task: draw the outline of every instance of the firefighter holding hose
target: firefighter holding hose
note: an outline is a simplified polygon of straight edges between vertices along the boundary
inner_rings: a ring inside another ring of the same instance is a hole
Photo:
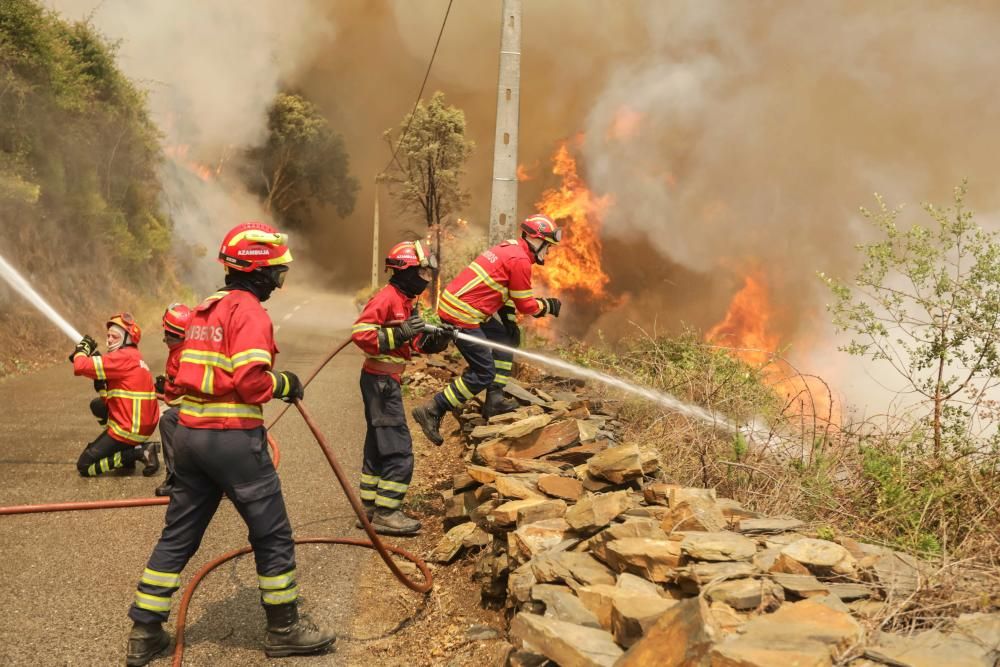
[[[389,252],[385,261],[385,271],[393,271],[389,281],[366,305],[352,329],[352,340],[365,354],[360,383],[367,427],[361,476],[360,495],[369,520],[378,533],[393,535],[414,535],[421,529],[420,522],[404,514],[400,508],[413,475],[414,463],[411,438],[404,412],[400,382],[408,360],[414,352],[430,353],[443,351],[451,336],[441,329],[429,334],[424,331],[425,323],[420,316],[417,298],[426,288],[437,265],[435,256],[419,241],[397,243]]]
[[[82,477],[95,477],[112,471],[132,469],[137,461],[144,461],[143,476],[151,476],[159,470],[157,443],[147,441],[156,429],[159,414],[152,376],[137,347],[141,336],[141,329],[130,313],[124,312],[111,316],[106,323],[107,354],[100,355],[93,337],[83,336],[69,357],[74,369],[74,375],[87,377],[93,380],[100,397],[91,402],[91,410],[106,429],[97,439],[87,445],[77,461],[77,470]]]
[[[197,548],[225,493],[247,525],[255,559],[261,602],[268,620],[264,651],[269,658],[325,652],[335,640],[333,634],[319,629],[298,614],[294,543],[279,480],[266,445],[262,404],[274,398],[290,401],[304,397],[303,385],[294,373],[272,371],[276,351],[272,322],[261,304],[283,283],[292,258],[287,245],[287,236],[262,223],[250,222],[235,226],[223,239],[218,258],[226,267],[225,286],[196,307],[187,326],[175,382],[183,394],[173,446],[174,483],[161,536],[143,572],[128,614],[134,624],[128,640],[126,665],[143,666],[170,644],[162,625],[169,615],[172,595],[180,587],[180,574]]]
[[[179,366],[186,328],[191,316],[191,309],[183,303],[173,303],[166,309],[162,318],[163,340],[169,350],[165,366],[165,374],[155,377],[156,395],[169,407],[160,415],[159,428],[166,474],[165,480],[155,491],[156,496],[169,496],[172,489],[173,481],[173,439],[179,419],[179,408],[184,394],[175,382]]]
[[[440,298],[438,313],[443,321],[461,329],[467,335],[515,347],[519,344],[520,333],[516,321],[516,314],[559,317],[562,302],[556,298],[537,298],[533,296],[531,271],[533,263],[542,265],[549,249],[560,242],[562,234],[550,217],[537,213],[521,222],[521,238],[508,240],[482,253],[447,286]],[[503,397],[503,388],[512,372],[513,353],[491,350],[484,346],[458,339],[456,345],[468,364],[466,371],[426,404],[411,411],[427,438],[437,445],[444,443],[439,426],[446,411],[456,409],[485,389],[483,414],[486,418],[516,409],[517,404]]]

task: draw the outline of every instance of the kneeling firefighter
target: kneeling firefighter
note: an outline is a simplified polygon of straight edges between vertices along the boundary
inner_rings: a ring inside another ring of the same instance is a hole
[[[137,347],[141,336],[141,329],[130,313],[119,313],[107,319],[107,353],[101,356],[93,338],[86,336],[78,343],[69,358],[73,365],[75,375],[91,378],[100,396],[91,402],[91,410],[106,429],[97,439],[87,445],[77,461],[77,468],[80,476],[95,477],[112,471],[133,469],[137,461],[144,461],[143,476],[151,476],[159,470],[158,443],[147,441],[156,429],[159,413],[152,376]]]
[[[170,644],[162,625],[169,615],[172,595],[179,588],[181,572],[198,547],[224,493],[247,525],[255,559],[261,601],[267,617],[265,652],[270,658],[315,653],[328,649],[335,639],[332,633],[320,630],[298,614],[294,543],[278,477],[267,449],[262,404],[274,398],[290,401],[303,398],[303,385],[293,373],[272,371],[276,349],[271,319],[260,304],[282,285],[292,257],[287,245],[287,236],[262,223],[250,222],[235,226],[223,239],[218,258],[226,267],[225,286],[196,307],[187,326],[175,382],[183,394],[173,446],[174,480],[163,531],[143,573],[128,614],[134,623],[128,642],[126,665],[143,666]]]
[[[505,241],[481,254],[446,287],[439,302],[438,313],[443,321],[461,329],[467,335],[515,347],[519,344],[519,331],[516,324],[516,313],[538,317],[549,315],[558,318],[562,302],[556,298],[537,298],[533,297],[531,272],[533,263],[542,265],[549,248],[559,243],[562,235],[552,219],[538,213],[521,222],[521,239]],[[503,388],[511,374],[513,353],[498,351],[459,338],[455,344],[469,365],[466,371],[434,397],[432,401],[413,410],[412,414],[429,440],[438,445],[444,443],[439,428],[441,420],[447,411],[458,408],[483,390],[487,390],[483,413],[486,418],[516,409],[517,403],[504,398]]]
[[[405,515],[400,508],[413,475],[414,463],[411,438],[404,413],[400,380],[412,353],[438,353],[447,347],[451,335],[444,331],[424,332],[425,322],[420,318],[417,298],[426,288],[437,265],[435,256],[419,241],[399,243],[390,250],[385,261],[386,271],[393,271],[389,281],[366,305],[352,329],[352,340],[365,354],[360,383],[367,427],[361,476],[360,495],[369,519],[378,533],[394,535],[414,535],[422,528],[420,522]]]
[[[158,496],[170,495],[173,483],[173,440],[179,420],[183,393],[175,382],[179,366],[186,328],[191,316],[191,309],[183,303],[172,303],[166,310],[162,318],[163,332],[163,341],[169,350],[165,366],[165,374],[156,376],[155,381],[157,397],[169,407],[160,415],[159,428],[166,474],[165,481],[153,492]]]

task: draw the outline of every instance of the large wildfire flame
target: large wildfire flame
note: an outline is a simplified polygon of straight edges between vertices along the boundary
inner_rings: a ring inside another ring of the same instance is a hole
[[[563,240],[560,246],[550,251],[539,273],[541,281],[555,294],[575,291],[587,297],[603,297],[609,278],[601,266],[602,245],[599,234],[604,214],[614,200],[610,195],[594,196],[578,173],[576,162],[566,142],[561,142],[553,158],[552,173],[563,179],[559,187],[546,190],[535,208],[552,218],[563,228]]]
[[[836,428],[841,422],[840,407],[833,400],[829,389],[822,380],[814,376],[800,374],[786,361],[776,356],[781,337],[773,332],[771,325],[774,313],[770,300],[766,278],[761,270],[754,270],[743,277],[743,287],[735,294],[723,319],[709,330],[705,337],[707,341],[728,348],[730,354],[761,370],[765,381],[786,401],[786,414],[814,417],[822,424]]]

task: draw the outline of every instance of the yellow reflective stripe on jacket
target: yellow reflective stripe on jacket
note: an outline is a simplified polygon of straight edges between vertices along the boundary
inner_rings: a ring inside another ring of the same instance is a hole
[[[108,424],[108,428],[122,439],[139,444],[144,443],[150,436],[139,435],[137,432],[137,427],[132,427],[136,430],[127,430],[110,418]],[[133,421],[138,425],[138,415],[134,415],[135,419]]]
[[[377,355],[365,354],[366,358],[378,361],[382,361],[386,362],[399,364],[404,366],[409,362],[401,357],[384,354]]]
[[[171,597],[156,596],[136,591],[134,602],[136,607],[156,612],[169,612],[171,604]]]
[[[461,311],[458,311],[443,300],[441,300],[438,306],[440,310],[454,318],[460,322],[476,325],[480,324],[481,320],[473,318]]]
[[[180,573],[167,573],[145,568],[141,580],[142,583],[167,588],[179,588],[180,584]]]
[[[203,376],[201,386],[201,393],[208,395],[212,395],[214,386],[214,371],[212,366],[205,366],[203,369]]]
[[[377,330],[381,328],[379,325],[372,323],[357,323],[352,326],[352,333],[357,333],[365,331],[373,330]]]
[[[294,569],[282,574],[271,576],[266,576],[258,575],[259,588],[263,590],[278,590],[287,588],[295,582],[295,576],[296,572]]]
[[[141,412],[141,405],[142,407],[141,399],[133,398],[132,401],[132,415],[133,415],[131,432],[134,434],[138,434],[140,425],[139,416]]]
[[[186,349],[181,352],[180,362],[220,368],[230,373],[233,371],[233,361],[227,356],[217,352],[204,350],[192,350]]]
[[[92,357],[93,360],[96,379],[101,380],[105,380],[107,379],[103,363],[103,359],[97,355],[96,357]]]
[[[231,357],[232,368],[235,369],[248,364],[260,362],[270,367],[272,360],[272,356],[269,351],[261,349],[247,349],[236,354]]]
[[[391,349],[395,349],[396,346],[394,338],[394,327],[389,327],[385,329],[388,348]]]
[[[146,392],[132,391],[120,389],[111,389],[106,391],[106,396],[109,398],[124,398],[134,400],[156,400],[156,396],[154,392]]]
[[[532,288],[527,290],[512,290],[508,293],[512,299],[525,299],[533,297],[533,292]]]
[[[298,597],[298,590],[296,585],[291,588],[278,591],[262,591],[261,597],[263,604],[274,605],[286,604],[295,601]]]
[[[228,403],[201,403],[193,401],[185,396],[180,409],[181,414],[199,418],[230,418],[263,419],[263,410],[261,406],[252,404]]]
[[[457,296],[462,296],[481,283],[482,283],[482,279],[477,275],[470,280],[464,285],[460,288],[454,293]]]
[[[503,299],[507,301],[508,289],[496,282],[477,262],[473,262],[470,267],[482,280],[487,286],[500,293]]]
[[[488,317],[476,309],[461,301],[456,297],[447,291],[442,293],[439,308],[459,321],[465,323],[477,325],[483,322]]]

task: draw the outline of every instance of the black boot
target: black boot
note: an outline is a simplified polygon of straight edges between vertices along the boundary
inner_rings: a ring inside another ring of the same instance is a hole
[[[375,511],[375,505],[373,501],[362,500],[362,505],[368,520],[370,524],[374,516]],[[355,524],[357,529],[363,529],[363,525],[360,519],[358,519]]]
[[[295,655],[306,655],[325,651],[337,640],[333,634],[320,630],[306,617],[299,618],[296,602],[278,605],[263,605],[267,618],[267,633],[265,643],[265,654],[269,657],[283,657]]]
[[[128,638],[126,663],[127,667],[141,667],[146,665],[170,644],[170,636],[162,627],[161,623],[143,623],[135,622]]]
[[[488,419],[494,416],[511,412],[519,408],[520,404],[516,400],[505,398],[503,388],[499,385],[491,385],[487,390],[482,414],[484,418]]]
[[[420,426],[426,437],[434,444],[439,446],[443,444],[444,439],[439,430],[441,421],[444,415],[436,401],[433,400],[422,406],[417,407],[412,410],[411,414]]]
[[[174,481],[173,477],[173,473],[169,472],[168,473],[164,481],[154,491],[154,495],[159,496],[170,496],[173,490],[173,485]]]
[[[142,459],[145,464],[141,474],[146,477],[154,475],[159,471],[160,465],[158,454],[160,443],[157,441],[151,441],[142,445]]]
[[[377,533],[386,535],[405,536],[414,535],[419,532],[422,526],[420,522],[404,514],[400,510],[384,508],[381,507],[376,509],[374,516],[372,520],[372,524]]]

